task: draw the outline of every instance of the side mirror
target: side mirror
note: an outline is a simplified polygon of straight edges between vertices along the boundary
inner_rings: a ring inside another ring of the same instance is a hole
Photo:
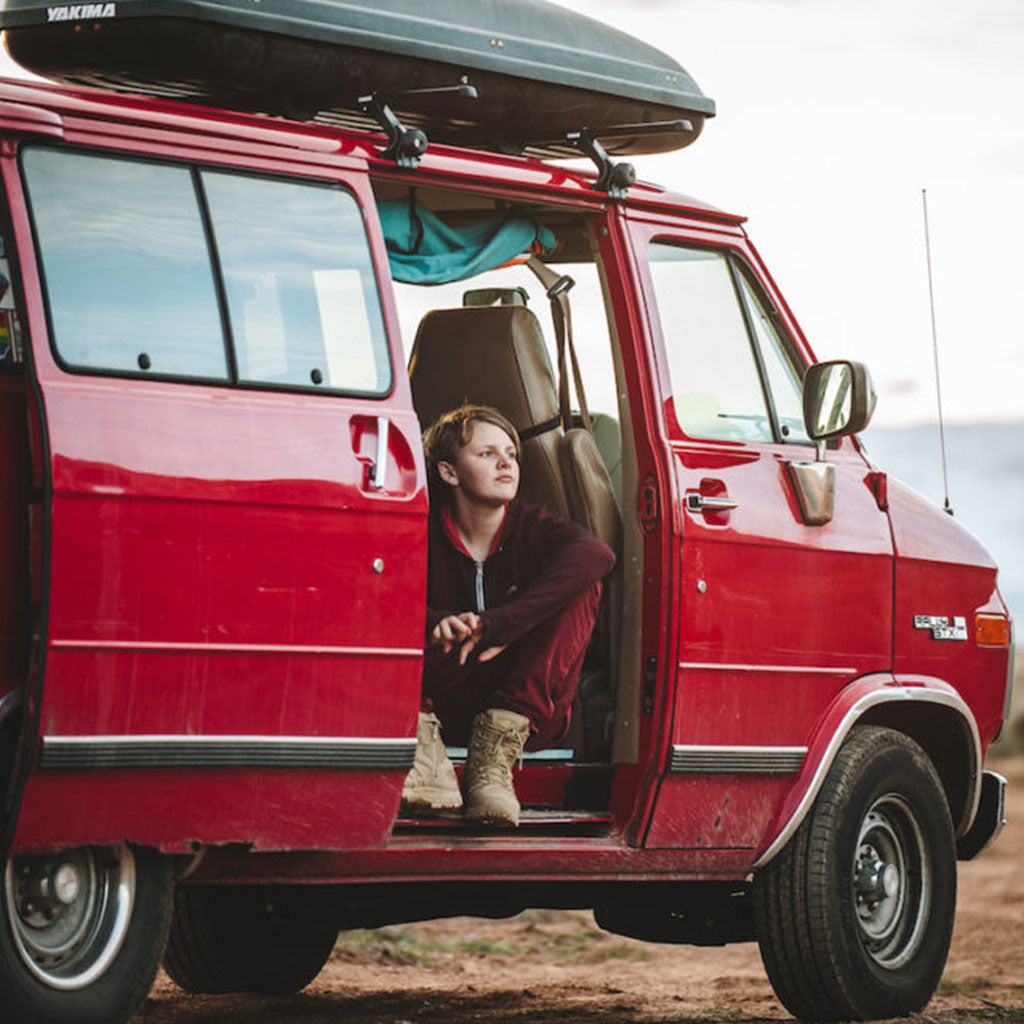
[[[869,372],[864,364],[850,360],[838,360],[811,365],[806,371],[803,384],[803,411],[806,430],[811,439],[822,441],[860,432],[869,424],[876,405],[876,396]]]

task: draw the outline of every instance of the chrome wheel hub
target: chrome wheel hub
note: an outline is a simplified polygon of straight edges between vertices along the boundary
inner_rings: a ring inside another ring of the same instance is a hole
[[[55,989],[72,990],[87,986],[104,972],[121,947],[130,920],[135,888],[134,857],[126,847],[114,848],[82,848],[55,855],[15,856],[7,862],[4,881],[7,913],[15,946],[25,966],[38,980]]]

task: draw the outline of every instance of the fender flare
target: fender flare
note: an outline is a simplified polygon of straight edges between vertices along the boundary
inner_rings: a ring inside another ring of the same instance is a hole
[[[753,864],[754,870],[764,866],[776,856],[797,830],[807,815],[842,744],[853,727],[871,710],[890,704],[920,703],[948,708],[959,716],[968,747],[969,776],[963,812],[954,823],[955,834],[959,837],[969,831],[977,812],[981,791],[982,767],[982,750],[979,731],[973,712],[951,685],[935,677],[904,674],[877,673],[862,677],[843,689],[826,711],[811,737],[806,757],[794,784],[766,832],[762,847]]]

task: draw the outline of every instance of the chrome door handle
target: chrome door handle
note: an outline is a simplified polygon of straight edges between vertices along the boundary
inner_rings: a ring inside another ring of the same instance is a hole
[[[387,458],[389,438],[389,419],[380,415],[377,419],[377,434],[376,457],[370,468],[368,482],[371,489],[378,490],[384,489],[386,480]]]
[[[730,511],[738,506],[738,502],[724,495],[705,495],[699,492],[686,492],[686,506],[688,511],[697,513],[718,512]]]

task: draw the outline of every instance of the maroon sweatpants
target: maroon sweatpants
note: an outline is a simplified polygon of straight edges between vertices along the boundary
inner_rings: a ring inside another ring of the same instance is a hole
[[[425,653],[421,705],[424,711],[434,710],[440,720],[445,743],[452,746],[467,746],[473,717],[486,708],[500,708],[516,712],[530,719],[531,733],[525,749],[538,750],[556,745],[566,734],[580,669],[594,626],[602,585],[599,581],[568,605],[561,613],[531,630],[490,661],[480,663],[471,657],[467,664],[459,667],[457,650],[445,655],[435,648]]]

